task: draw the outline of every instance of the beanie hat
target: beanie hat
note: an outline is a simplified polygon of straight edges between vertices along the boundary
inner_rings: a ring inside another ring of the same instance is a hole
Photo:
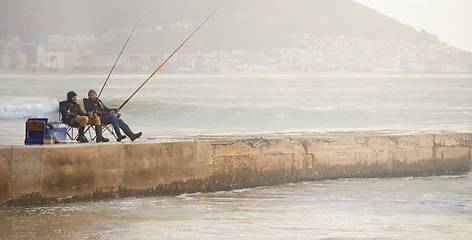
[[[78,96],[77,95],[74,91],[69,91],[67,94],[67,100],[70,101],[74,96]]]
[[[95,93],[97,95],[96,91],[92,89],[90,89],[88,93],[89,96],[91,93]]]

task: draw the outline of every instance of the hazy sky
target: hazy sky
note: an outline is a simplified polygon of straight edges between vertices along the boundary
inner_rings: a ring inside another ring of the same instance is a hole
[[[440,41],[445,42],[455,47],[459,47],[463,50],[472,51],[472,0],[354,0],[362,4],[378,11],[418,30],[425,30],[430,33],[437,35]]]

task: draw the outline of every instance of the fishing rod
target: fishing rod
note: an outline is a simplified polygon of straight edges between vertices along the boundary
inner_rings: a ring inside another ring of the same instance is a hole
[[[110,76],[116,65],[124,49],[129,41],[131,36],[135,30],[136,26],[137,28],[138,23],[137,22],[133,29],[124,45],[115,62],[112,68],[111,69],[110,73],[108,74],[107,78],[98,95],[97,98],[99,98],[102,92],[108,81]]]
[[[197,30],[214,14],[218,9],[221,5],[219,5],[201,24],[190,34],[176,50],[159,66],[148,78],[130,97],[117,109],[119,110],[123,108],[125,104],[127,104],[130,99],[146,84],[155,73],[159,71],[164,64],[178,51]]]

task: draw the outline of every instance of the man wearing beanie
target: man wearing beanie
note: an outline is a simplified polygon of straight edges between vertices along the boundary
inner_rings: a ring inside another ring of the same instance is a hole
[[[120,120],[118,115],[119,109],[111,109],[105,106],[100,99],[97,98],[96,90],[91,89],[88,93],[89,98],[84,101],[84,106],[86,111],[90,114],[91,112],[99,115],[103,123],[109,123],[113,125],[115,133],[117,134],[117,140],[118,142],[122,140],[126,137],[121,134],[120,129],[121,128],[125,134],[129,137],[132,142],[143,134],[140,132],[135,134],[131,130],[127,124],[121,119]]]
[[[87,138],[84,135],[85,127],[88,123],[88,125],[95,125],[96,136],[96,142],[108,142],[109,139],[102,137],[102,128],[100,118],[91,114],[84,113],[80,106],[77,102],[77,94],[73,91],[67,92],[67,101],[62,101],[60,104],[60,111],[62,115],[62,121],[66,124],[75,124],[79,125],[79,133],[77,139],[78,142],[88,142]]]

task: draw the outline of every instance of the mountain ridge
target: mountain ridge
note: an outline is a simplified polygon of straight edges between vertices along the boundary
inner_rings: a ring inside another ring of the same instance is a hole
[[[70,35],[93,34],[99,39],[93,46],[87,46],[95,52],[105,53],[119,49],[134,25],[139,22],[134,38],[135,43],[129,50],[136,53],[157,52],[168,52],[175,48],[179,41],[183,40],[221,3],[221,7],[194,38],[198,38],[198,43],[188,47],[183,51],[239,50],[252,51],[262,51],[277,48],[287,48],[296,47],[302,43],[291,36],[299,34],[309,34],[315,36],[340,35],[370,39],[394,39],[412,42],[429,44],[438,42],[438,38],[432,34],[417,31],[413,28],[351,0],[260,0],[256,1],[244,0],[201,0],[197,2],[189,0],[140,0],[131,2],[124,0],[100,2],[90,0],[74,1],[49,0],[43,1],[27,0],[21,1],[6,0],[0,14],[2,34],[20,35],[26,18],[38,17],[38,23],[45,23],[48,34],[59,34]],[[171,24],[187,22],[189,26],[170,28]]]

